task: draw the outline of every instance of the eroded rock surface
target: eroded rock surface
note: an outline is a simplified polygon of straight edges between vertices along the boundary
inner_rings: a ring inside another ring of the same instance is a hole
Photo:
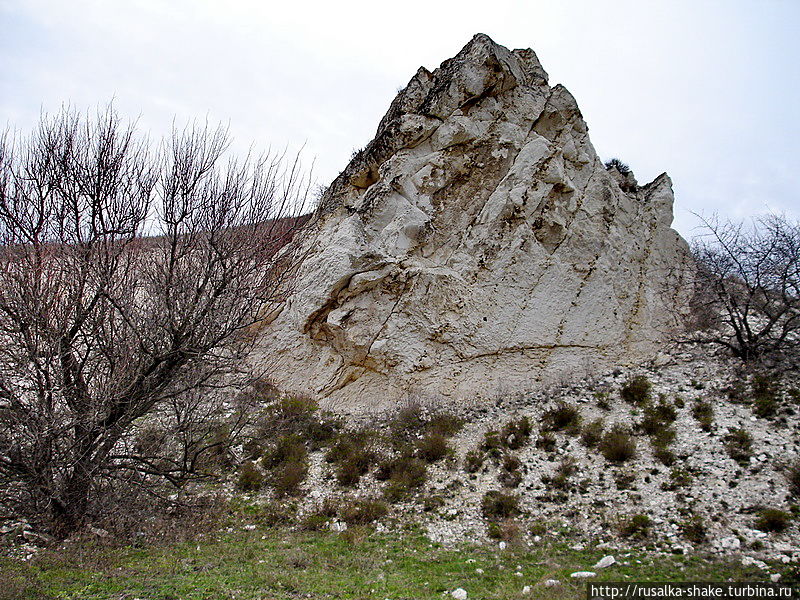
[[[395,402],[415,390],[458,399],[494,397],[500,393],[528,390],[543,381],[639,360],[652,354],[674,321],[673,301],[663,293],[673,268],[686,260],[686,243],[671,229],[673,193],[666,173],[642,187],[630,176],[606,169],[589,141],[587,127],[572,95],[562,85],[551,86],[533,50],[508,50],[479,33],[458,54],[431,73],[421,67],[381,120],[375,139],[353,158],[322,198],[322,213],[297,282],[297,291],[278,316],[262,330],[261,360],[279,386],[351,407]]]

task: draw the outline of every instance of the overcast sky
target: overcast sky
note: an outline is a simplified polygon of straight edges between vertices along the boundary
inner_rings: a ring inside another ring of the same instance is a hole
[[[575,96],[588,123],[593,144],[602,158],[617,157],[630,164],[641,184],[667,170],[673,180],[676,194],[675,227],[688,239],[696,222],[689,211],[741,219],[769,211],[800,215],[800,0],[599,1],[595,0],[372,1],[148,0],[0,0],[0,122],[27,132],[36,124],[41,110],[56,111],[65,101],[82,110],[113,101],[120,114],[138,119],[141,128],[158,137],[169,132],[174,118],[180,124],[196,119],[228,123],[237,148],[304,148],[303,154],[321,184],[329,182],[344,167],[353,149],[366,145],[395,94],[422,64],[431,70],[456,53],[478,31],[511,48],[532,47],[554,83],[563,83]]]

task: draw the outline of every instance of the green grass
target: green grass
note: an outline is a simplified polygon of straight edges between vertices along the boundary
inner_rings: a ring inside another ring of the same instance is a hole
[[[31,599],[93,600],[98,599],[196,600],[225,599],[250,600],[310,598],[441,599],[443,593],[462,586],[472,598],[521,599],[523,586],[530,585],[533,592],[523,598],[585,598],[585,583],[570,581],[569,572],[588,569],[608,551],[591,548],[578,552],[558,544],[500,551],[497,546],[466,546],[450,549],[432,543],[417,531],[382,535],[360,527],[341,534],[326,532],[297,532],[267,528],[260,530],[217,534],[189,543],[163,547],[140,548],[74,544],[64,549],[42,551],[28,562],[0,558],[0,598]],[[599,572],[595,581],[725,581],[764,581],[764,573],[752,567],[742,567],[738,561],[699,556],[666,556],[635,550],[629,557],[622,556],[628,552],[612,552],[623,563]],[[553,589],[535,585],[549,578],[561,579],[565,586]],[[516,565],[521,565],[522,577],[515,575]]]

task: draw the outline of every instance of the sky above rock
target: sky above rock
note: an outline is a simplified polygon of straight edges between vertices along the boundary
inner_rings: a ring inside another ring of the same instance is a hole
[[[789,0],[560,1],[360,2],[267,2],[256,0],[0,0],[0,124],[25,133],[36,124],[41,111],[54,112],[65,102],[82,111],[113,102],[120,114],[137,120],[140,128],[157,138],[193,120],[228,124],[235,151],[278,149],[299,150],[319,184],[328,184],[345,165],[353,150],[366,145],[395,94],[421,65],[431,70],[456,53],[477,31],[510,48],[532,47],[554,83],[562,83],[574,94],[588,123],[593,144],[602,158],[617,157],[631,165],[641,185],[666,170],[673,179],[676,195],[675,226],[687,239],[695,233],[696,213],[742,219],[772,211],[800,218],[800,2]]]

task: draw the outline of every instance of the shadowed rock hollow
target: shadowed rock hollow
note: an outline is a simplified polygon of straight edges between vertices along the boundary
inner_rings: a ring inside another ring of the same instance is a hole
[[[356,155],[325,193],[294,294],[280,314],[264,326],[257,359],[281,388],[352,407],[369,407],[398,401],[415,391],[459,400],[471,400],[533,389],[543,381],[578,376],[591,370],[641,361],[653,355],[675,320],[674,300],[663,293],[676,267],[687,259],[687,245],[671,227],[673,194],[667,174],[639,187],[633,176],[606,169],[589,141],[587,126],[572,95],[561,85],[552,86],[532,49],[510,51],[481,33],[432,73],[421,67],[381,120],[374,140]]]

